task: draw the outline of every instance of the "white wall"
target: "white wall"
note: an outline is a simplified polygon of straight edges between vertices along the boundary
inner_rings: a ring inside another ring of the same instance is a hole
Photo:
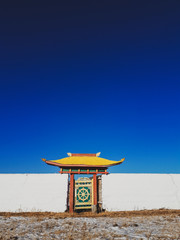
[[[102,186],[103,208],[110,211],[130,210],[153,209],[165,208],[174,209],[180,209],[180,174],[110,174],[102,177]],[[7,211],[13,212],[18,211],[42,211],[63,212],[66,210],[67,188],[68,180],[67,175],[53,174],[0,174],[0,212]]]
[[[110,174],[102,177],[102,192],[103,208],[110,211],[131,210],[154,209],[164,208],[175,209],[180,209],[180,174]]]
[[[0,174],[0,212],[7,211],[13,212],[18,211],[42,211],[63,212],[66,210],[67,188],[67,175],[53,174]]]

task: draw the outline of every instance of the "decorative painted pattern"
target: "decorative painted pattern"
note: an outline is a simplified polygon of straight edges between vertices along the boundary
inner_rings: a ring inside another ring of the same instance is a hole
[[[86,177],[84,178],[79,178],[79,179],[75,181],[75,209],[91,209],[91,207],[93,203],[93,179],[90,179]]]

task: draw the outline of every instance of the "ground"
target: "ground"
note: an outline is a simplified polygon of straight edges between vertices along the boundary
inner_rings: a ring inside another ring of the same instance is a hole
[[[16,239],[20,240],[37,239],[49,240],[50,239],[81,239],[85,240],[90,239],[140,239],[147,239],[152,240],[157,239],[161,240],[176,239],[180,239],[180,210],[153,210],[149,211],[116,212],[106,212],[98,214],[86,213],[75,214],[71,215],[67,213],[0,213],[0,240]]]

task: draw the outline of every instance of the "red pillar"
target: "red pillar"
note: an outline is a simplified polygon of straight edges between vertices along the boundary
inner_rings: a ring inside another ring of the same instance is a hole
[[[74,209],[74,174],[70,174],[70,188],[69,203],[69,212],[72,213],[73,213]]]
[[[97,178],[96,174],[93,174],[93,182],[94,196],[94,205],[98,206],[97,205]]]

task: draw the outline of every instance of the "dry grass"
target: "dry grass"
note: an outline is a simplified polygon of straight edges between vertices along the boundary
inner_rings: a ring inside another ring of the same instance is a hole
[[[43,218],[52,218],[56,219],[58,218],[63,219],[69,217],[97,217],[109,217],[113,218],[120,217],[128,217],[147,216],[160,216],[179,215],[180,217],[180,210],[160,209],[156,210],[150,210],[130,211],[126,211],[110,212],[104,211],[106,212],[97,213],[87,212],[75,213],[71,214],[66,212],[62,213],[52,212],[13,212],[0,212],[0,216],[9,217],[13,217],[11,216],[18,217],[33,217],[40,218],[40,220]],[[169,221],[171,221],[170,218]]]
[[[57,239],[67,239],[72,240],[81,239],[79,240],[104,239],[110,240],[117,239],[132,239],[167,240],[180,239],[180,210],[169,210],[161,209],[161,210],[118,212],[104,212],[99,214],[87,213],[77,213],[73,214],[63,213],[51,213],[47,212],[45,213],[41,212],[35,213],[0,213],[0,240],[7,240],[40,239],[44,240]]]

